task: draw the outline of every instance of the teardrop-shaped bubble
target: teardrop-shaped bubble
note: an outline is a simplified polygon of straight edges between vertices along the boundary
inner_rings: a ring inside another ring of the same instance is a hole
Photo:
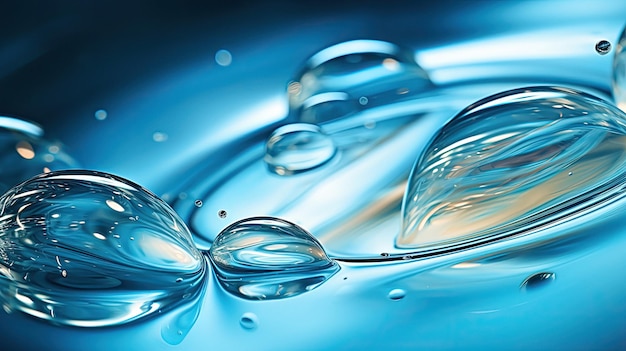
[[[54,143],[43,139],[43,128],[33,123],[12,117],[0,116],[0,150],[1,154],[0,161],[0,193],[3,193],[15,185],[41,173],[57,170],[74,168],[78,166],[77,162],[63,150],[63,145],[59,143]]]
[[[0,198],[0,292],[7,307],[60,324],[79,326],[109,326],[131,321],[159,310],[165,311],[185,300],[184,296],[196,294],[202,280],[206,265],[200,252],[195,248],[188,230],[176,213],[165,203],[149,191],[123,178],[101,172],[76,170],[52,172],[35,177],[12,188]]]
[[[269,170],[280,175],[290,175],[302,172],[316,168],[328,162],[336,154],[336,148],[331,137],[323,132],[320,127],[315,125],[302,123],[296,123],[282,126],[276,129],[270,136],[266,143],[264,160],[268,166]]]
[[[616,46],[613,60],[612,75],[612,90],[615,103],[622,111],[626,111],[626,26],[623,30]]]
[[[331,46],[313,55],[305,64],[298,77],[288,85],[288,93],[292,118],[295,121],[310,123],[319,123],[350,115],[365,109],[409,99],[433,86],[427,74],[416,62],[412,51],[388,42],[373,40],[354,40]]]
[[[530,87],[503,92],[481,100],[463,110],[442,128],[427,146],[415,165],[410,176],[403,204],[403,228],[395,243],[400,248],[449,247],[453,245],[467,245],[521,232],[544,225],[586,209],[618,195],[623,186],[626,173],[626,115],[613,105],[593,96],[567,88],[549,87]]]
[[[248,299],[278,299],[298,295],[316,288],[339,270],[339,266],[327,256],[321,244],[309,233],[295,224],[274,217],[254,217],[235,222],[220,232],[209,251],[216,274],[222,286],[228,291],[237,296]]]

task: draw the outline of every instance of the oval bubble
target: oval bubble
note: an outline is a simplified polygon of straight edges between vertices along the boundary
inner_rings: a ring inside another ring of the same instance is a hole
[[[84,327],[117,325],[131,321],[159,310],[166,311],[197,292],[201,284],[206,265],[200,252],[196,249],[186,226],[169,206],[149,191],[127,180],[113,175],[92,171],[77,170],[52,172],[35,177],[12,188],[0,198],[0,292],[9,309],[15,309],[54,323]]]
[[[615,103],[622,111],[626,111],[626,26],[622,32],[616,46],[613,59],[612,72],[612,92]]]
[[[530,87],[503,92],[481,100],[463,110],[442,128],[430,142],[413,168],[407,187],[403,204],[403,229],[396,239],[396,246],[403,248],[435,248],[474,244],[536,228],[581,211],[619,195],[625,179],[626,161],[626,115],[614,106],[598,98],[572,89],[552,87]]]
[[[283,126],[278,128],[271,134],[266,143],[264,160],[268,166],[269,170],[279,175],[290,175],[313,169],[325,164],[336,154],[336,148],[331,137],[323,132],[320,127],[315,125],[302,123],[296,123]]]
[[[290,111],[293,121],[312,123],[321,123],[350,115],[369,108],[409,99],[433,86],[427,74],[416,62],[412,51],[388,42],[373,40],[354,40],[331,46],[313,55],[305,64],[299,75],[287,87],[290,106]]]
[[[74,168],[78,167],[78,163],[65,152],[62,144],[48,141],[43,138],[44,131],[41,127],[33,123],[12,117],[0,116],[0,150],[3,154],[0,158],[0,193],[3,193],[15,185],[41,173],[57,170]]]
[[[234,295],[247,299],[277,299],[299,295],[315,288],[337,272],[341,268],[328,257],[320,243],[309,233],[295,224],[274,217],[254,217],[235,222],[220,232],[209,251],[218,279],[223,287]]]

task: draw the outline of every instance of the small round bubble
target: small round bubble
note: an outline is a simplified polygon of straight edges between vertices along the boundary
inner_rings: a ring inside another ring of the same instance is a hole
[[[335,156],[337,150],[331,137],[323,132],[320,127],[311,124],[299,123],[282,126],[276,129],[270,136],[266,143],[264,160],[270,171],[279,175],[291,175],[311,170],[319,167],[325,164]]]
[[[601,40],[596,43],[595,48],[596,52],[601,55],[605,55],[609,53],[611,49],[611,44],[609,41],[605,40]]]

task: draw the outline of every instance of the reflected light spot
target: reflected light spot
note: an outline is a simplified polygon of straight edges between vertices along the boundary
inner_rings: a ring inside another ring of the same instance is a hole
[[[106,236],[105,236],[102,234],[95,232],[94,231],[93,236],[96,238],[100,240],[106,240]]]
[[[391,71],[395,71],[399,69],[400,67],[400,65],[398,61],[392,58],[385,58],[382,63],[383,66],[387,69]]]
[[[475,262],[462,262],[452,266],[451,268],[458,269],[463,269],[474,268],[480,266],[480,264]]]
[[[118,203],[113,200],[109,200],[111,199],[107,200],[106,199],[106,204],[112,209],[117,212],[124,212],[125,208]]]
[[[25,159],[32,159],[35,157],[35,153],[33,148],[31,144],[26,141],[19,141],[16,146],[16,150],[19,155]]]

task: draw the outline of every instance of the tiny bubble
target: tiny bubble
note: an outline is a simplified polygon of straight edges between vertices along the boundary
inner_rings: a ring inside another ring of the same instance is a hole
[[[183,281],[183,278],[180,278],[180,277],[176,279],[177,284],[178,283]]]
[[[258,319],[256,315],[253,313],[247,312],[242,315],[242,316],[240,320],[240,324],[243,328],[251,330],[256,328],[258,323]]]
[[[384,252],[380,254],[382,257],[388,257],[389,255],[389,253]]]
[[[600,41],[596,43],[595,48],[596,52],[600,54],[601,55],[605,55],[610,52],[611,48],[611,44],[609,41],[605,40],[600,40]]]
[[[227,50],[221,49],[216,52],[215,56],[215,60],[218,65],[223,66],[229,66],[232,62],[232,54]]]
[[[98,109],[94,114],[94,115],[96,119],[101,121],[106,119],[108,114],[106,110],[102,109]]]
[[[196,199],[194,203],[196,207],[202,207],[203,203],[200,199]]]
[[[62,270],[61,273],[61,274],[64,278],[67,277],[67,271],[66,270]]]
[[[154,132],[152,136],[153,141],[158,142],[163,142],[167,140],[168,139],[168,135],[162,132]]]
[[[359,104],[363,105],[367,105],[368,101],[368,98],[364,96],[363,96],[359,98]]]
[[[218,216],[221,218],[225,218],[227,216],[227,212],[225,210],[222,210],[218,211]]]
[[[388,294],[388,298],[390,298],[392,300],[399,300],[405,297],[406,293],[403,289],[392,289]]]
[[[574,175],[572,174],[574,173],[570,171],[568,174],[568,176]]]

